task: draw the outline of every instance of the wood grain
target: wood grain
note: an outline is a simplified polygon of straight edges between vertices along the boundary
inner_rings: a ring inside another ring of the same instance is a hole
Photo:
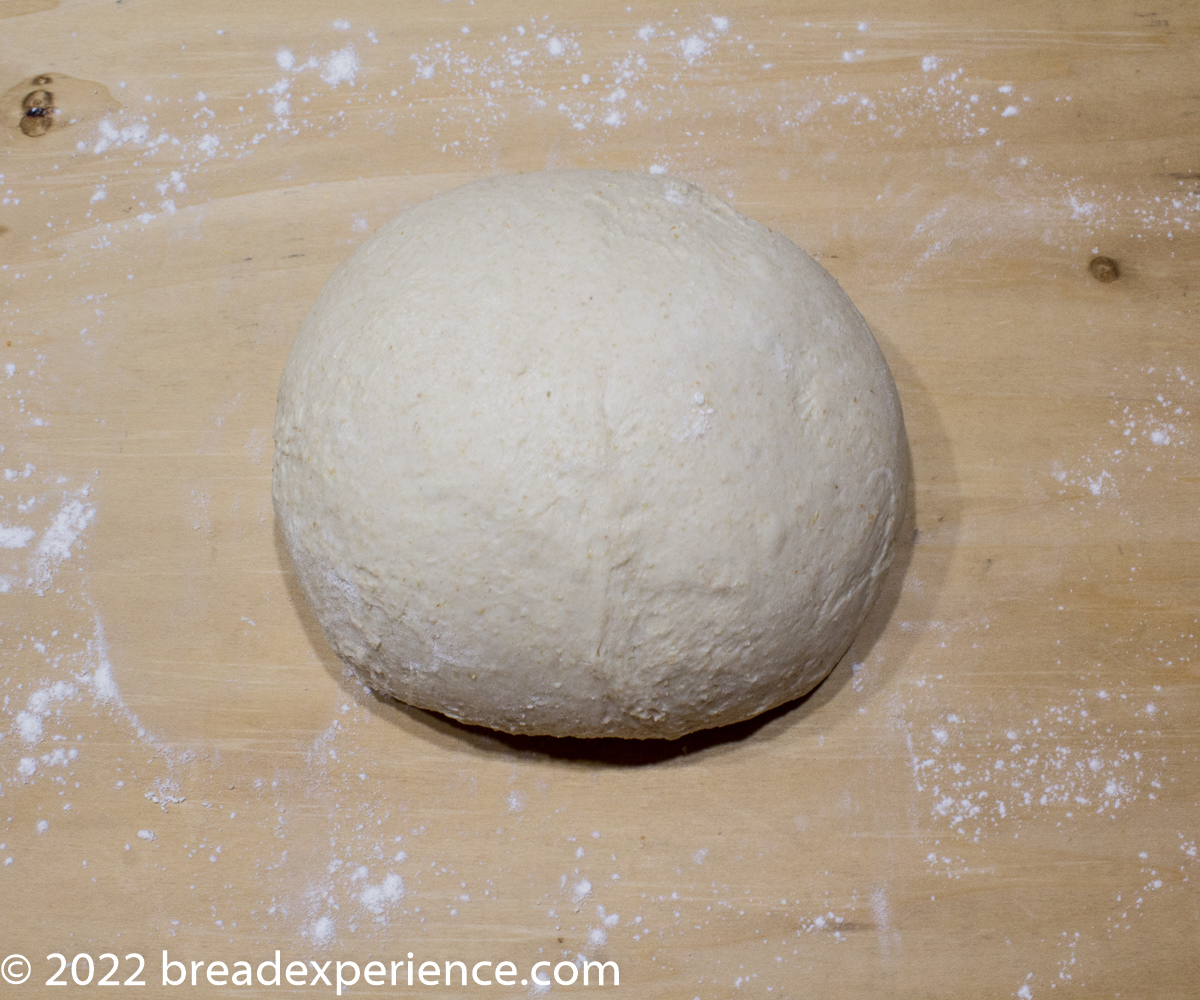
[[[1195,5],[1052,4],[588,4],[40,3],[0,3],[0,91],[46,73],[72,81],[46,133],[29,137],[8,105],[0,148],[0,271],[4,285],[1,525],[34,532],[24,546],[0,549],[0,864],[0,952],[27,954],[44,982],[48,952],[142,951],[155,996],[162,948],[183,960],[386,959],[615,959],[629,997],[819,996],[1190,996],[1195,990],[1200,696],[1196,663],[1200,552],[1196,228],[1200,215],[1200,39]],[[298,599],[275,533],[269,494],[274,390],[293,334],[325,277],[362,239],[402,207],[478,175],[561,166],[664,169],[697,182],[806,247],[838,278],[875,330],[901,389],[916,475],[905,543],[885,596],[847,658],[811,697],[753,722],[672,744],[568,743],[501,737],[373,698],[345,674]],[[402,899],[362,896],[391,872],[404,879]],[[1088,269],[1097,254],[1117,260],[1121,277],[1105,284]],[[50,543],[78,529],[68,557]]]

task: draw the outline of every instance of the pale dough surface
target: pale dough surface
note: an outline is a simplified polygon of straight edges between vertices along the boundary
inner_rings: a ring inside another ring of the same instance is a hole
[[[667,738],[744,719],[806,693],[829,672],[859,629],[889,564],[906,488],[907,449],[899,400],[887,364],[861,316],[833,279],[793,243],[680,179],[598,171],[558,171],[498,177],[459,187],[407,210],[379,230],[329,279],[297,336],[281,380],[275,432],[273,493],[276,515],[300,583],[332,648],[374,688],[411,704],[510,733]]]

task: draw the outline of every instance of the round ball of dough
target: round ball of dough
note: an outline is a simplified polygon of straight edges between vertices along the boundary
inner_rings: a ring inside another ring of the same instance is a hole
[[[888,367],[864,320],[830,275],[791,242],[680,179],[599,171],[557,171],[493,178],[462,186],[402,212],[359,248],[330,278],[298,333],[279,386],[273,483],[275,512],[298,579],[329,644],[374,689],[416,706],[510,733],[669,738],[751,717],[811,690],[843,655],[874,599],[891,558],[906,488],[907,450],[899,401]]]

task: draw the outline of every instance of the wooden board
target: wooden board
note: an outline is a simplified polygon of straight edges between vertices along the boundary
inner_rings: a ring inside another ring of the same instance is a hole
[[[162,992],[162,951],[185,963],[268,959],[494,961],[616,961],[627,997],[1193,995],[1200,913],[1197,622],[1200,510],[1197,428],[1198,16],[1193,4],[1059,4],[604,3],[208,4],[2,0],[3,136],[0,140],[0,268],[3,292],[0,526],[0,951],[30,958],[33,978],[3,995],[38,995],[61,954],[143,953],[148,996]],[[274,390],[290,341],[321,283],[354,246],[403,206],[480,175],[561,165],[668,171],[693,180],[808,248],[836,276],[869,320],[898,379],[911,441],[915,484],[904,544],[884,598],[848,656],[812,697],[751,723],[667,745],[567,744],[499,737],[372,698],[347,676],[298,599],[275,533],[269,495]],[[54,94],[50,124],[23,122],[22,100],[40,88]],[[1097,281],[1088,263],[1101,254],[1118,262],[1117,281]]]

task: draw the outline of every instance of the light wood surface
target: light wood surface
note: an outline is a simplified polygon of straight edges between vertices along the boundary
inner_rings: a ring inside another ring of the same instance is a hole
[[[214,3],[0,1],[0,175],[2,409],[0,604],[0,951],[34,959],[34,979],[0,996],[41,995],[50,952],[145,953],[149,996],[158,995],[161,949],[182,960],[345,959],[513,960],[614,959],[626,997],[1195,996],[1200,936],[1200,707],[1196,653],[1200,512],[1197,447],[1200,16],[1192,3],[842,4]],[[915,471],[909,530],[883,600],[849,655],[812,697],[753,723],[667,745],[569,744],[501,738],[369,697],[346,675],[298,601],[275,535],[269,495],[274,390],[295,329],[333,266],[402,206],[484,174],[552,166],[664,169],[701,184],[817,255],[864,312],[892,365],[905,408]],[[43,73],[57,98],[49,129],[27,136],[19,105]],[[1119,279],[1101,283],[1088,269],[1097,254],[1118,261]]]

